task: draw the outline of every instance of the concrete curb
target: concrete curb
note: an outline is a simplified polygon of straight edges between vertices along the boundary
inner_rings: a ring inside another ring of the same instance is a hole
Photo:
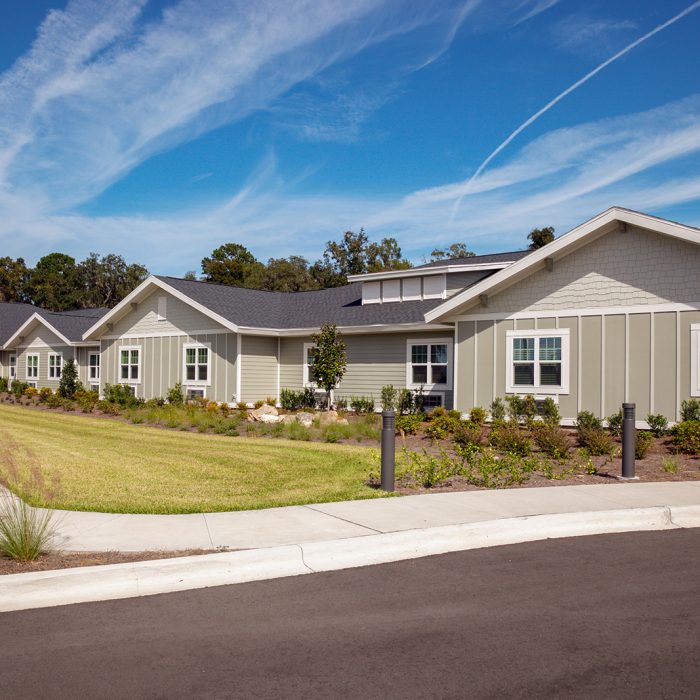
[[[169,559],[8,575],[0,577],[0,612],[144,596],[372,565],[453,552],[546,539],[601,534],[700,527],[700,506],[658,506],[654,507],[499,519],[472,524],[453,525],[319,542]]]

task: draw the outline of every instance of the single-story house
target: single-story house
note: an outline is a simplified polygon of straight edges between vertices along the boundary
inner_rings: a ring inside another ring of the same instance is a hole
[[[488,407],[495,397],[516,394],[555,399],[566,422],[572,422],[581,409],[603,417],[617,411],[623,401],[635,401],[639,418],[655,412],[677,421],[682,400],[700,395],[700,229],[614,206],[539,249],[435,262],[409,269],[352,276],[345,287],[296,293],[266,292],[152,275],[113,309],[50,314],[35,309],[25,318],[15,309],[16,327],[1,336],[3,373],[8,377],[13,355],[16,378],[51,386],[57,355],[76,357],[85,384],[125,383],[141,398],[161,397],[178,381],[188,393],[220,402],[248,402],[279,396],[282,388],[300,389],[313,383],[308,360],[312,334],[326,321],[337,325],[347,345],[348,368],[335,397],[371,396],[378,400],[383,384],[424,391],[429,405],[443,405],[467,413],[475,406]]]

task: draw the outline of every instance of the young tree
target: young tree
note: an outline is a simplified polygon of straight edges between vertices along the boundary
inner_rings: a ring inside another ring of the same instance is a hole
[[[64,364],[62,368],[58,393],[61,397],[74,400],[76,392],[82,390],[82,385],[79,380],[77,367],[74,359],[68,359]]]
[[[328,408],[330,409],[331,392],[340,382],[346,371],[347,359],[345,346],[335,325],[326,323],[321,328],[319,333],[312,335],[312,340],[316,346],[311,353],[312,357],[313,371],[317,384],[327,392],[328,398]]]
[[[542,228],[535,228],[529,233],[527,238],[531,241],[529,245],[529,250],[535,250],[544,246],[553,241],[555,237],[554,234],[555,230],[554,227],[546,227]]]
[[[451,259],[474,257],[476,253],[469,251],[464,243],[457,242],[452,244],[447,249],[434,249],[431,254],[430,257],[431,262],[436,261]]]

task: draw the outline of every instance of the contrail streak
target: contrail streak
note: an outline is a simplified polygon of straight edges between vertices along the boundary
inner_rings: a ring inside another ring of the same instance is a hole
[[[470,187],[494,158],[504,149],[522,132],[564,98],[589,80],[605,68],[647,40],[700,7],[700,0],[698,0],[676,15],[628,45],[592,70],[554,98],[524,122],[503,141],[481,164],[469,180],[453,207],[452,218],[455,215],[463,199],[469,192]]]

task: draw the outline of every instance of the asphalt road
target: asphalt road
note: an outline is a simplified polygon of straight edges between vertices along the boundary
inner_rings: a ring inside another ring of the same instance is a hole
[[[434,557],[380,566],[142,598],[2,614],[0,618],[0,695],[4,698],[206,698],[210,697],[477,698],[671,698],[700,696],[700,533],[700,529],[551,540]]]

